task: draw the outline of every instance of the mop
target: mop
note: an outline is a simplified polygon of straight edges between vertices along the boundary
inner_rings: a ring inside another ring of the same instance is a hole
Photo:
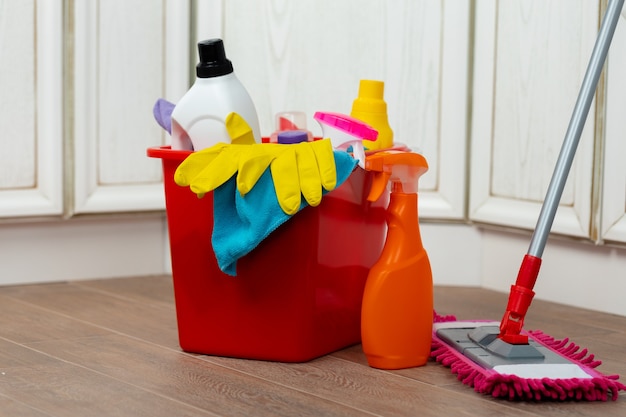
[[[566,339],[557,340],[539,331],[523,331],[524,317],[535,294],[533,290],[539,271],[543,252],[567,178],[602,69],[620,14],[624,0],[611,0],[607,7],[565,137],[527,253],[524,257],[515,283],[511,288],[505,313],[501,322],[459,322],[435,317],[431,357],[451,370],[464,383],[474,388],[477,392],[511,400],[598,400],[617,399],[620,390],[625,390],[626,386],[619,382],[617,375],[604,375],[594,369],[601,364],[593,355]]]

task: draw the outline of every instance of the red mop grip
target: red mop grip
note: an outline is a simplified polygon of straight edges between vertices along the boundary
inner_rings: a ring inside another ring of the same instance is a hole
[[[524,287],[532,291],[534,287],[538,275],[542,260],[540,258],[527,254],[523,259],[520,269],[517,276],[516,285],[519,286]]]
[[[525,316],[535,294],[533,288],[537,278],[541,264],[541,259],[527,254],[524,258],[517,277],[516,284],[511,287],[507,308],[500,326],[500,333],[499,337],[504,341],[511,344],[528,344],[528,337],[520,334],[523,327]]]

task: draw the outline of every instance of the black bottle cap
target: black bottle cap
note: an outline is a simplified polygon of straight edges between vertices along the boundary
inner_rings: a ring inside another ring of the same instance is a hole
[[[210,78],[225,75],[233,72],[233,67],[231,61],[226,58],[226,56],[223,41],[220,39],[211,39],[198,42],[199,62],[196,67],[196,73],[198,78]]]

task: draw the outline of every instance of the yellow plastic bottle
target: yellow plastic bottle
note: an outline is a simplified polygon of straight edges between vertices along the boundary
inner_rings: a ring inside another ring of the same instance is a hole
[[[361,327],[362,346],[370,367],[382,369],[401,369],[424,365],[429,357],[432,338],[433,306],[433,285],[431,268],[427,254],[422,244],[418,221],[417,180],[429,168],[423,156],[412,152],[382,151],[366,157],[365,169],[376,172],[368,200],[376,201],[391,181],[390,201],[387,211],[388,232],[385,245],[379,259],[370,270],[365,287],[362,306]]]
[[[388,122],[387,105],[384,99],[384,82],[375,80],[360,80],[358,96],[353,102],[352,108],[350,116],[362,121],[368,124],[378,131],[378,137],[376,141],[363,140],[363,144],[366,149],[374,150],[390,148],[393,146],[393,132]]]

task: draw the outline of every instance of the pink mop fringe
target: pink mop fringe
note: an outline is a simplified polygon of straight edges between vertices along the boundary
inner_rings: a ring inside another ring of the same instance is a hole
[[[568,400],[604,401],[617,399],[620,390],[626,390],[626,386],[618,381],[619,375],[604,375],[594,369],[603,362],[596,360],[593,354],[566,339],[558,340],[540,331],[527,331],[528,335],[538,342],[549,348],[578,365],[593,378],[586,379],[575,378],[569,379],[528,379],[519,377],[515,375],[504,375],[488,369],[483,368],[438,339],[434,334],[431,349],[431,358],[451,369],[452,373],[457,375],[458,380],[471,387],[477,392],[499,398],[530,401],[551,400],[563,401]],[[441,316],[435,313],[434,322],[456,321],[454,316]]]

